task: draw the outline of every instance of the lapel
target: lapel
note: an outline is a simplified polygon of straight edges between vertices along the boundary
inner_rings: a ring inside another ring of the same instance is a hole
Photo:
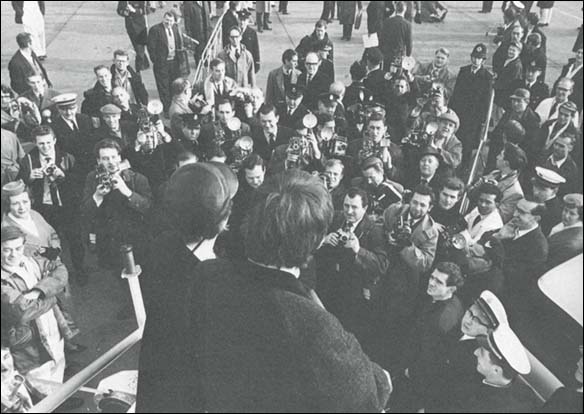
[[[285,94],[284,78],[284,74],[283,69],[281,66],[278,71],[276,73],[276,82],[278,89],[283,93],[281,94]]]

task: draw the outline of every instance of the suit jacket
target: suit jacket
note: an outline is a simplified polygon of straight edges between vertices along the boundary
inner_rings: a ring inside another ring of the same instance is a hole
[[[148,38],[147,49],[154,66],[158,66],[166,64],[169,51],[168,48],[168,39],[166,34],[166,30],[162,22],[151,27],[148,33]],[[172,27],[173,36],[175,40],[175,48],[178,50],[183,48],[183,42],[180,33],[176,24],[175,23]],[[175,59],[176,61],[176,54]]]
[[[293,130],[284,126],[278,126],[277,133],[275,139],[272,143],[268,143],[262,128],[256,128],[250,133],[254,143],[254,152],[262,157],[265,161],[269,161],[275,148],[281,145],[287,145],[290,139],[294,134]]]
[[[521,60],[518,58],[501,67],[497,73],[497,77],[494,83],[495,93],[495,103],[499,106],[505,108],[509,105],[509,98],[513,92],[512,88],[515,81],[522,78],[523,70]]]
[[[8,66],[11,88],[18,94],[24,93],[29,87],[27,80],[29,76],[35,73],[35,69],[23,55],[19,49],[9,61]],[[34,52],[32,52],[32,59],[41,70],[41,74],[49,87],[53,87],[50,81],[46,70]]]
[[[185,23],[185,31],[187,35],[199,41],[199,45],[204,48],[212,31],[212,27],[210,19],[210,6],[208,2],[204,1],[185,1],[183,4],[183,11]]]
[[[319,70],[314,76],[309,84],[307,82],[307,73],[302,73],[298,78],[298,86],[304,87],[304,96],[302,102],[303,105],[310,109],[316,109],[318,96],[322,93],[327,93],[332,82],[332,80]]]
[[[286,95],[285,87],[283,67],[272,70],[268,75],[265,97],[265,102],[276,106],[285,103],[285,93]],[[299,70],[294,69],[290,81],[291,84],[296,84],[298,79],[301,74]],[[280,113],[280,118],[282,117],[282,113]]]
[[[498,155],[504,146],[504,141],[503,137],[505,126],[509,120],[516,120],[522,125],[525,130],[524,140],[521,142],[514,142],[522,147],[525,151],[529,152],[531,143],[539,127],[539,116],[529,106],[519,117],[510,111],[505,112],[493,130],[490,134],[490,154],[489,161],[494,162],[496,155]]]
[[[257,32],[252,28],[248,26],[242,34],[241,42],[247,49],[252,55],[254,63],[254,70],[257,75],[260,69],[261,58],[260,60],[260,50]]]
[[[327,309],[337,316],[350,331],[355,333],[358,328],[359,323],[363,323],[358,314],[359,304],[364,303],[363,289],[374,290],[388,269],[389,261],[387,254],[387,244],[382,227],[365,215],[353,232],[359,240],[360,249],[356,256],[353,251],[340,246],[323,245],[319,250],[316,256],[317,266],[319,276],[317,280],[317,291]],[[335,216],[328,232],[332,233],[341,230],[345,221],[344,213],[338,211]]]
[[[94,87],[84,92],[84,100],[81,106],[81,112],[92,117],[100,118],[101,114],[100,110],[105,104],[113,103],[111,95],[111,90],[108,94],[103,87],[99,82],[96,82]]]
[[[214,106],[217,98],[219,97],[215,91],[214,84],[212,81],[212,77],[210,74],[205,80],[203,86],[203,91],[206,101],[209,105]],[[225,76],[223,81],[222,92],[223,90],[222,97],[227,97],[232,90],[237,88],[237,83],[232,78]]]
[[[384,1],[370,1],[367,10],[367,28],[368,34],[376,33],[381,29],[383,21],[386,16],[386,9]]]
[[[577,137],[579,136],[578,130],[570,123],[559,128],[554,132],[557,122],[557,117],[544,122],[534,135],[532,139],[525,148],[530,162],[529,164],[531,168],[538,162],[542,162],[548,158],[551,153],[551,149],[555,140],[562,135],[567,134]]]
[[[542,217],[541,216],[540,226],[543,233],[546,237],[550,234],[552,228],[556,225],[560,223],[562,219],[563,203],[560,198],[557,196],[545,202],[546,211]]]
[[[235,80],[238,85],[245,88],[248,87],[254,87],[256,83],[254,67],[254,59],[251,53],[246,48],[242,43],[240,53],[240,57],[237,59],[235,54],[228,46],[218,54],[218,58],[222,59],[225,63],[225,75]]]
[[[63,207],[70,208],[77,205],[77,200],[78,194],[75,193],[75,189],[71,186],[72,180],[71,171],[75,162],[73,156],[56,149],[55,154],[54,164],[64,172],[65,177],[59,179],[48,185],[57,187]],[[33,202],[32,207],[36,209],[43,204],[44,186],[45,178],[30,180],[30,174],[33,169],[41,168],[41,163],[39,150],[35,147],[21,160],[19,177],[24,181],[31,190]]]
[[[549,254],[548,255],[547,268],[550,269],[583,252],[583,228],[581,226],[564,229],[553,234],[548,237]]]
[[[384,103],[386,100],[388,92],[388,82],[385,78],[385,73],[381,68],[371,71],[363,81],[363,86],[372,93],[376,101]]]
[[[52,125],[57,141],[57,145],[59,148],[75,157],[75,164],[72,172],[76,177],[77,185],[81,191],[88,173],[94,168],[95,162],[94,147],[97,142],[96,137],[93,132],[92,122],[90,117],[84,114],[79,113],[75,115],[78,131],[72,130],[70,126],[60,115],[54,118]]]
[[[188,328],[188,316],[182,309],[188,298],[188,284],[196,277],[197,267],[200,262],[186,246],[180,234],[175,231],[167,230],[158,235],[150,245],[148,259],[143,265],[145,277],[141,284],[144,298],[144,305],[149,316],[146,323],[140,349],[137,401],[137,409],[141,412],[189,412],[188,407],[180,406],[177,401],[189,392],[188,383],[184,380],[189,373],[183,359],[186,352],[186,344],[184,335],[176,335],[180,332],[185,333]],[[160,354],[159,350],[161,346],[168,351]]]
[[[296,129],[297,123],[301,121],[304,117],[304,116],[310,112],[303,104],[299,104],[298,106],[290,116],[288,113],[288,109],[285,103],[280,104],[276,106],[279,116],[279,120],[278,124],[287,127],[291,129]]]
[[[192,293],[186,307],[188,314],[205,316],[192,318],[185,333],[189,344],[189,351],[182,362],[191,374],[186,380],[190,385],[188,397],[195,401],[188,411],[230,412],[235,411],[289,412],[340,411],[380,411],[388,400],[389,387],[383,371],[364,354],[354,336],[346,332],[336,318],[313,302],[302,283],[286,272],[266,268],[247,262],[227,262],[220,259],[201,262],[197,269],[198,277],[187,287]]]
[[[395,16],[385,19],[382,24],[380,31],[378,32],[379,48],[384,56],[384,60],[388,65],[395,57],[410,56],[412,52],[412,30],[411,23],[400,16],[396,15]]]
[[[105,196],[102,203],[98,206],[93,198],[97,184],[97,175],[95,171],[90,172],[87,177],[81,203],[81,210],[82,220],[85,230],[96,234],[97,250],[100,266],[117,268],[121,265],[119,250],[122,244],[132,244],[137,264],[145,260],[145,250],[148,239],[148,230],[145,219],[152,202],[152,193],[146,177],[129,169],[121,171],[120,175],[132,192],[129,198],[125,197],[118,190],[113,190]]]
[[[298,45],[295,49],[299,56],[299,63],[298,68],[305,68],[304,62],[307,54],[313,50],[317,50],[320,44],[324,43],[331,48],[331,49],[328,55],[328,60],[334,61],[334,46],[327,33],[326,32],[323,40],[318,40],[314,31],[311,35],[304,36]]]
[[[502,267],[505,273],[506,290],[513,297],[515,297],[518,305],[529,299],[527,292],[534,287],[539,277],[545,270],[545,266],[548,256],[548,243],[539,226],[537,228],[517,239],[507,239],[502,241],[505,252],[505,259]]]

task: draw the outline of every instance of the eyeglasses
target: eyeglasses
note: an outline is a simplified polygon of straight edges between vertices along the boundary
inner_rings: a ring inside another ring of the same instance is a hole
[[[231,35],[230,38],[234,39],[239,38],[240,38],[240,35]]]
[[[470,316],[472,321],[477,323],[488,328],[489,326],[489,325],[485,323],[476,315],[469,309],[467,311]]]
[[[308,66],[317,66],[318,64],[318,62],[305,62],[305,65]]]

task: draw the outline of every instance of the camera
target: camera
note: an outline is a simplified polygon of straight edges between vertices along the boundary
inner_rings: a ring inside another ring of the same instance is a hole
[[[229,166],[237,173],[241,167],[243,162],[253,151],[253,140],[248,136],[244,136],[236,140],[231,150],[231,154],[233,161]]]
[[[341,228],[336,232],[339,237],[340,242],[338,246],[344,246],[347,241],[349,240],[352,226],[352,224],[348,222],[345,222]]]
[[[409,245],[411,242],[412,229],[408,223],[404,221],[403,216],[398,221],[389,235],[389,244],[396,246],[402,246]]]
[[[50,164],[45,167],[44,172],[45,176],[50,177],[52,177],[53,176],[55,172],[57,167],[56,168],[55,164]]]
[[[302,137],[295,136],[291,137],[286,151],[286,159],[285,163],[286,169],[295,168],[299,168],[303,165],[307,163],[306,159],[308,152],[308,143],[306,139]]]
[[[145,152],[150,153],[161,143],[161,138],[156,124],[160,121],[160,115],[163,111],[163,105],[161,101],[157,100],[151,100],[148,104],[146,108],[141,108],[137,114],[139,130],[146,135],[145,140],[146,143],[144,147]]]
[[[114,181],[113,174],[112,174],[107,170],[105,166],[98,164],[96,171],[97,185],[103,187],[107,189],[111,189],[113,187]]]

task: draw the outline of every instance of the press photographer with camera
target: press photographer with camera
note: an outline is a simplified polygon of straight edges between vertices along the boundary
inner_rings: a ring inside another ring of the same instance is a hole
[[[362,177],[358,177],[352,180],[352,185],[356,186],[365,190],[370,198],[369,206],[367,211],[373,221],[381,221],[384,211],[391,205],[401,201],[404,190],[403,186],[397,182],[390,180],[385,176],[382,161],[376,157],[368,157],[361,165]]]
[[[81,189],[74,171],[75,159],[71,154],[62,151],[56,144],[56,138],[51,128],[47,126],[40,126],[32,130],[36,146],[21,162],[20,176],[31,189],[33,202],[32,208],[39,212],[57,231],[61,236],[68,241],[75,273],[75,277],[80,283],[84,283],[87,279],[83,264],[84,258],[84,250],[79,231],[79,208],[80,198],[78,193]]]
[[[386,209],[383,216],[386,239],[390,245],[390,258],[393,264],[388,278],[389,286],[387,297],[388,303],[402,323],[411,314],[422,276],[428,271],[434,261],[438,239],[438,231],[432,218],[429,213],[434,204],[434,192],[432,188],[426,185],[421,184],[415,187],[409,202],[394,203]]]
[[[382,228],[369,218],[367,211],[370,202],[366,192],[361,189],[353,187],[348,190],[343,201],[343,210],[337,212],[322,245],[315,256],[318,270],[317,291],[327,309],[340,319],[344,327],[355,334],[364,347],[371,335],[369,331],[372,315],[364,305],[375,299],[377,292],[377,285],[386,273],[389,265],[387,254],[387,246],[383,236]]]
[[[122,163],[122,149],[116,141],[110,139],[106,139],[96,143],[95,152],[98,165],[95,171],[89,173],[86,180],[83,199],[81,205],[81,212],[84,226],[91,244],[94,240],[100,267],[108,269],[120,270],[121,266],[119,250],[122,244],[132,244],[137,262],[142,260],[148,232],[147,224],[145,218],[151,204],[152,194],[147,178],[140,174],[135,172]]]
[[[360,164],[366,159],[372,156],[379,158],[382,162],[386,176],[396,181],[400,181],[402,170],[401,164],[402,158],[402,153],[400,148],[389,140],[387,134],[387,127],[384,115],[374,110],[368,117],[366,123],[366,128],[362,138],[350,142],[347,151],[348,154],[353,157],[355,171],[360,170]]]

